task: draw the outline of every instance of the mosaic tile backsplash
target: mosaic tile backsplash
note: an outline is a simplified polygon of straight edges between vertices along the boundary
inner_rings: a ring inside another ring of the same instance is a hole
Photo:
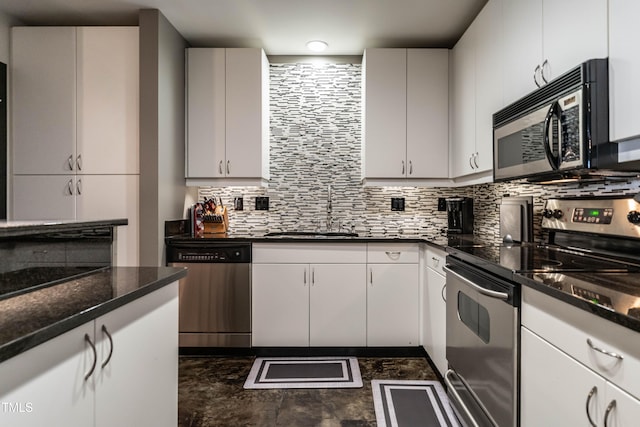
[[[468,196],[474,198],[475,233],[485,238],[499,240],[499,204],[504,195],[534,197],[534,235],[537,241],[543,237],[539,227],[544,201],[550,197],[582,195],[634,194],[640,191],[640,180],[582,185],[545,186],[530,184],[488,184],[454,188],[382,187],[364,187],[361,183],[361,126],[361,64],[323,64],[288,63],[270,65],[271,101],[270,169],[271,179],[268,188],[248,187],[200,187],[199,199],[213,196],[222,197],[227,206],[232,206],[234,197],[243,197],[244,211],[230,210],[230,229],[232,233],[258,235],[273,231],[325,231],[330,217],[333,231],[354,231],[362,235],[395,236],[431,235],[446,232],[446,212],[436,210],[438,197]],[[254,202],[257,196],[269,196],[269,211],[256,211]],[[405,211],[391,211],[391,197],[405,197]],[[327,214],[329,186],[331,186],[331,216]]]

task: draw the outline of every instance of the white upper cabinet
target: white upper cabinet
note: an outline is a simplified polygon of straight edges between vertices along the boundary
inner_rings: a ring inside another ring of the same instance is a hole
[[[609,0],[609,65],[610,133],[611,141],[617,141],[640,136],[640,121],[637,116],[640,109],[640,60],[637,42],[640,38],[640,26],[637,21],[640,16],[640,3],[636,0]],[[636,160],[640,155],[636,152],[632,159],[622,159],[623,161],[630,160]]]
[[[607,0],[510,0],[503,2],[504,42],[504,86],[505,104],[509,104],[536,89],[537,85],[542,85],[589,59],[608,57],[607,18]],[[577,30],[573,25],[577,22],[584,31]]]
[[[189,48],[187,52],[187,125],[186,160],[186,178],[190,184],[229,185],[262,185],[269,179],[268,155],[269,125],[269,65],[263,49],[249,48],[226,49],[222,48]]]
[[[363,59],[362,97],[363,113],[362,128],[363,134],[362,157],[362,177],[369,182],[393,182],[398,179],[419,179],[446,178],[448,174],[448,51],[444,49],[383,49],[366,49]]]
[[[502,43],[501,18],[501,0],[491,0],[486,5],[452,50],[452,108],[451,169],[451,178],[462,184],[466,184],[491,181],[493,165],[493,114],[502,106],[503,96],[501,88],[502,74],[500,50]]]

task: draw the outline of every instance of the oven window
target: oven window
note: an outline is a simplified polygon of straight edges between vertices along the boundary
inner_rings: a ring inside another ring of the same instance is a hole
[[[489,343],[490,339],[490,319],[488,311],[486,308],[462,292],[458,292],[458,311],[461,321],[475,334],[485,343]]]

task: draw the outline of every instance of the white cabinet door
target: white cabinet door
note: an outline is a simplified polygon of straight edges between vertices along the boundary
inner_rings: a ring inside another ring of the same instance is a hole
[[[12,187],[12,220],[71,220],[76,219],[76,181],[74,175],[14,175]]]
[[[419,264],[369,264],[367,274],[367,346],[418,346],[419,324]]]
[[[309,312],[309,342],[311,346],[366,346],[366,286],[365,279],[367,267],[363,264],[311,264],[311,282]]]
[[[611,140],[615,141],[633,137],[640,135],[640,121],[637,117],[640,110],[640,61],[640,57],[638,53],[637,40],[640,40],[640,26],[637,21],[640,16],[640,2],[633,0],[609,0],[609,72],[610,132]]]
[[[586,60],[594,58],[606,58],[608,54],[608,24],[607,20],[608,10],[608,0],[543,0],[543,57],[546,62],[544,72],[545,77],[548,81],[558,77]],[[580,26],[588,31],[569,31],[567,25],[568,17],[579,16]]]
[[[12,31],[11,66],[12,136],[13,174],[68,174],[75,169],[76,119],[76,29],[72,27],[14,27]]]
[[[77,154],[77,173],[96,174],[139,174],[139,141],[138,137],[139,113],[139,54],[138,27],[80,27],[76,29],[77,37]]]
[[[407,49],[388,49],[367,49],[364,54],[363,63],[362,96],[363,119],[362,123],[363,135],[362,147],[363,177],[368,178],[405,178],[407,170],[406,157],[407,121]]]
[[[503,107],[502,83],[503,79],[502,58],[502,45],[504,41],[502,34],[502,0],[490,0],[482,10],[476,19],[475,40],[476,47],[475,58],[475,148],[476,158],[474,159],[475,173],[493,170],[493,114]]]
[[[0,363],[0,401],[3,405],[0,411],[0,425],[14,427],[55,426],[85,427],[94,425],[94,376],[85,381],[85,374],[90,372],[94,356],[89,344],[84,340],[85,334],[93,341],[95,323],[91,321],[8,360]]]
[[[264,50],[255,48],[226,49],[226,163],[224,169],[228,178],[250,178],[263,177],[268,178],[268,170],[267,163],[263,161],[268,155],[268,136],[269,86],[268,77],[269,69]]]
[[[311,278],[308,264],[254,264],[252,268],[252,346],[309,346],[309,286]]]
[[[606,426],[611,427],[632,427],[637,425],[640,418],[640,401],[617,387],[611,383],[607,383],[605,406],[605,412],[604,416],[606,421]],[[608,415],[606,410],[611,406]],[[614,405],[611,401],[615,401]]]
[[[175,282],[102,316],[95,321],[98,346],[98,364],[96,368],[96,427],[127,426],[175,426],[177,418],[178,366],[178,283]],[[103,325],[111,336],[111,342],[103,330]]]
[[[448,367],[446,357],[446,307],[445,294],[446,278],[430,268],[427,268],[427,279],[425,297],[425,301],[423,309],[425,311],[423,328],[425,329],[425,348],[429,356],[439,370],[441,375],[444,375]]]
[[[523,326],[521,333],[521,427],[553,426],[562,427],[568,426],[589,425],[589,417],[599,426],[604,413],[605,391],[606,383],[604,379],[553,346]],[[595,392],[589,396],[595,386]]]
[[[187,70],[187,122],[186,159],[186,178],[225,177],[226,156],[225,149],[226,95],[225,48],[191,48],[186,50]]]
[[[448,178],[448,153],[449,149],[448,136],[449,109],[448,78],[448,49],[407,49],[406,63],[407,83],[406,92],[407,96],[406,139],[407,178]]]
[[[542,39],[543,28],[542,15],[543,0],[504,0],[503,5],[504,38],[503,67],[503,87],[505,104],[510,104],[523,96],[536,89],[536,85],[534,81],[534,69],[543,62]],[[570,50],[565,45],[565,50]]]
[[[476,97],[475,60],[475,32],[472,24],[455,46],[452,52],[453,105],[451,153],[451,166],[450,171],[452,177],[459,177],[473,173],[475,169],[472,157],[475,152],[476,127],[475,122]]]
[[[139,239],[138,235],[139,225],[139,210],[138,206],[139,182],[139,175],[78,175],[76,179],[77,218],[87,220],[117,218],[127,218],[128,222],[127,226],[116,227],[116,258],[113,265],[122,266],[138,266],[138,255]]]

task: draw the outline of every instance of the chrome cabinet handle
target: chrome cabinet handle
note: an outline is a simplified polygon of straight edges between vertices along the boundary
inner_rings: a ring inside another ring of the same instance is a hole
[[[73,185],[73,181],[74,180],[70,179],[67,184],[67,188],[69,195],[73,195],[74,193]]]
[[[82,159],[81,155],[78,155],[76,159],[76,162],[77,170],[80,171],[82,170]]]
[[[435,257],[432,257],[434,267],[438,267],[439,263],[439,259]]]
[[[541,86],[537,79],[538,73],[541,69],[541,66],[539,65],[538,64],[534,70],[534,72],[533,79],[535,84],[539,89]]]
[[[97,361],[97,354],[95,346],[92,342],[89,335],[85,334],[84,338],[85,340],[90,346],[92,350],[94,358],[93,361],[92,365],[89,371],[85,374],[84,379],[86,381],[88,380],[93,373],[95,369]]]
[[[594,386],[590,391],[587,398],[586,403],[586,411],[587,417],[589,422],[592,427],[597,427],[597,426],[593,421],[590,414],[589,407],[591,401],[593,396],[597,393],[597,387]]]
[[[108,331],[105,325],[102,325],[102,333],[106,335],[108,339],[110,344],[110,348],[109,353],[107,357],[103,362],[101,365],[101,368],[104,369],[105,367],[109,362],[113,354],[114,347],[113,344],[113,340],[111,335]]]
[[[603,348],[596,347],[593,343],[590,338],[587,338],[587,343],[591,348],[592,349],[596,351],[619,360],[623,360],[624,358],[622,355],[602,349]]]
[[[69,170],[73,171],[74,170],[73,161],[73,157],[71,154],[68,158],[68,162]]]
[[[498,299],[504,300],[508,300],[509,296],[507,293],[495,291],[488,289],[484,288],[469,280],[457,273],[452,270],[446,266],[442,267],[446,272],[451,274],[483,295]]]
[[[477,169],[479,168],[478,162],[477,161],[479,154],[477,151],[473,156],[473,159],[476,170]]]
[[[405,173],[405,162],[403,159],[402,164],[402,175],[406,174]]]
[[[77,195],[82,195],[82,182],[79,178],[76,184],[76,191]]]
[[[409,174],[411,175],[413,172],[412,162],[410,159],[409,164]]]
[[[609,416],[612,410],[615,409],[616,405],[616,400],[612,400],[605,411],[604,420],[604,427],[608,427],[608,424]]]
[[[370,268],[370,284],[373,285],[373,270],[374,269]]]
[[[446,287],[446,282],[445,285],[444,284],[441,290],[441,296],[444,302],[446,303],[446,297],[445,293]]]
[[[227,160],[226,167],[226,173],[229,174],[230,174],[230,162],[231,161]]]
[[[315,269],[312,269],[311,272],[311,281],[312,285],[315,285]]]
[[[480,427],[478,423],[476,422],[474,417],[466,405],[458,392],[455,388],[449,377],[452,375],[458,375],[451,369],[446,371],[444,376],[444,380],[447,386],[447,391],[451,392],[452,396],[457,401],[459,405],[466,414],[467,421],[471,423],[471,427]],[[463,381],[463,385],[466,386]]]
[[[385,251],[386,254],[390,259],[394,260],[398,260],[400,258],[401,254],[401,252],[399,251]]]
[[[548,81],[545,77],[544,70],[545,72],[546,65],[548,65],[548,61],[549,60],[545,59],[540,69],[540,75],[545,85],[546,83],[547,85]]]
[[[472,161],[473,156],[470,156],[469,158],[469,162],[471,169],[475,169],[474,168]]]
[[[306,286],[307,282],[307,271],[305,267],[304,271],[304,275],[303,282]]]
[[[223,166],[223,162],[224,161],[220,160],[219,165],[219,174],[222,175],[223,173],[222,164]]]

